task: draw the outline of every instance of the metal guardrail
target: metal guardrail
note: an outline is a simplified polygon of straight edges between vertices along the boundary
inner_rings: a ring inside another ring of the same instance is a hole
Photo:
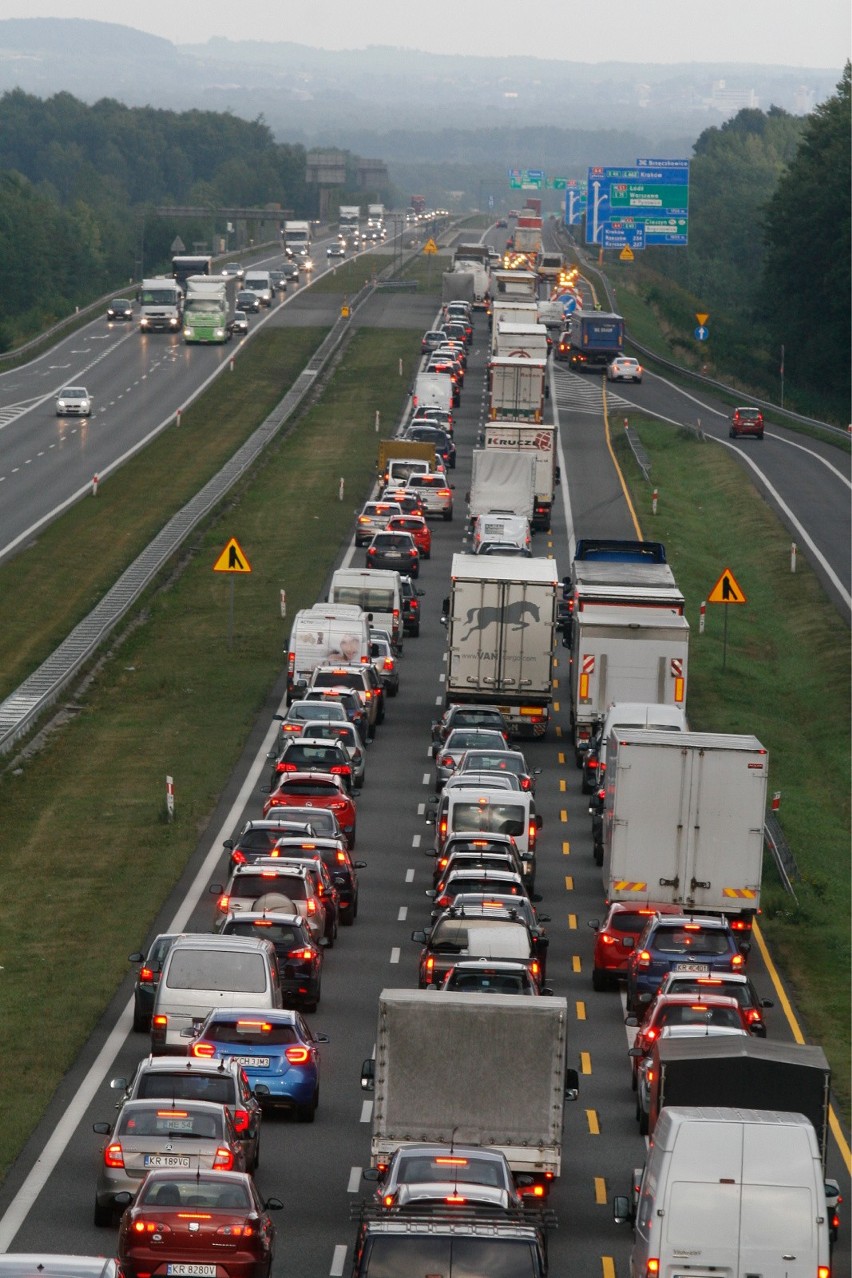
[[[0,754],[5,754],[27,733],[45,710],[54,703],[192,531],[221,500],[277,434],[316,383],[316,378],[351,328],[349,318],[339,318],[283,399],[219,472],[175,515],[129,567],[90,614],[77,626],[43,664],[0,704]],[[375,290],[371,281],[349,300],[350,311],[356,311]]]
[[[773,812],[765,818],[764,831],[764,839],[766,844],[773,856],[780,878],[785,889],[799,904],[792,882],[800,880],[801,876],[793,854],[779,821]]]

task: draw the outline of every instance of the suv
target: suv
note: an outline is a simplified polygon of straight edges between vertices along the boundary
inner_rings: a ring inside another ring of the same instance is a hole
[[[544,975],[541,954],[542,938],[534,933],[523,918],[510,909],[483,908],[478,912],[451,908],[442,913],[429,930],[412,930],[411,939],[421,945],[418,969],[418,984],[421,989],[440,984],[451,967],[462,958],[509,959],[523,963],[538,986],[542,984]]]
[[[668,915],[655,914],[648,922],[628,960],[627,973],[627,1008],[630,1013],[640,1013],[655,995],[665,975],[670,971],[685,971],[701,976],[723,972],[744,970],[745,961],[729,924],[721,919],[702,916]]]
[[[761,441],[764,436],[764,420],[762,411],[755,407],[738,407],[733,412],[730,420],[729,437],[734,438],[751,434]]]
[[[260,1146],[261,1110],[242,1067],[234,1060],[209,1061],[149,1055],[139,1062],[132,1078],[118,1077],[111,1079],[110,1088],[124,1092],[119,1108],[127,1100],[160,1099],[174,1103],[183,1100],[204,1100],[227,1106],[243,1149],[247,1170],[254,1171],[259,1164]]]
[[[246,913],[259,914],[267,912],[282,913],[297,913],[305,920],[315,942],[320,944],[325,928],[325,913],[322,901],[316,889],[315,880],[304,866],[281,864],[274,858],[263,858],[252,865],[238,866],[223,889],[221,884],[212,884],[209,891],[218,894],[214,931],[221,932],[229,915]]]
[[[390,569],[415,577],[419,576],[420,566],[420,553],[411,534],[403,531],[381,531],[374,535],[367,549],[365,564],[366,569]]]
[[[486,1274],[522,1274],[527,1278],[545,1278],[547,1267],[544,1231],[539,1224],[492,1212],[485,1213],[454,1207],[443,1210],[430,1210],[421,1214],[388,1212],[378,1208],[372,1213],[364,1206],[353,1261],[352,1278],[377,1278],[381,1275],[422,1273],[448,1275],[455,1273]]]
[[[317,689],[336,687],[345,687],[356,692],[366,712],[368,725],[368,736],[374,736],[376,727],[383,722],[385,716],[384,693],[382,683],[372,663],[362,663],[355,665],[331,666],[318,666],[312,674],[308,694]]]
[[[611,903],[602,924],[599,919],[589,920],[588,926],[596,932],[594,947],[592,986],[596,992],[616,987],[620,978],[625,978],[630,957],[649,920],[659,914],[680,914],[680,907],[672,904],[663,904],[644,906],[638,901],[616,901]]]
[[[366,868],[367,863],[361,860],[353,861],[343,839],[325,838],[299,839],[295,837],[282,840],[278,850],[282,856],[310,856],[321,860],[330,875],[338,894],[340,915],[339,920],[344,926],[352,925],[358,912],[358,880],[356,870]]]
[[[314,888],[322,904],[324,919],[324,936],[326,947],[332,948],[337,938],[340,918],[340,900],[338,891],[328,867],[315,849],[294,849],[279,843],[276,849],[278,863],[284,865],[303,866],[312,880]]]
[[[315,739],[303,735],[290,737],[281,752],[273,751],[267,756],[273,764],[270,782],[271,789],[277,785],[283,773],[294,772],[315,772],[328,773],[343,777],[348,790],[352,792],[352,768],[346,746],[337,739]]]
[[[314,941],[306,921],[297,913],[260,913],[249,911],[227,915],[221,927],[221,934],[268,939],[273,943],[278,959],[281,990],[284,1001],[297,1003],[304,1011],[315,1011],[320,1001],[323,958],[323,951]]]
[[[453,490],[443,472],[430,472],[430,473],[409,476],[406,487],[418,494],[421,499],[426,516],[440,514],[444,521],[453,521]]]

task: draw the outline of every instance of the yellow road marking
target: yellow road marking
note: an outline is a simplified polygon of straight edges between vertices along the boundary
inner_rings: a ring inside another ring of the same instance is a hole
[[[580,1052],[581,1072],[584,1075],[590,1075],[592,1072],[591,1060],[590,1053],[586,1052]]]
[[[560,819],[562,823],[567,823],[568,819],[567,810],[563,809],[560,812]]]
[[[582,968],[581,957],[578,955],[572,955],[572,968],[573,972],[578,973],[582,972]]]
[[[567,786],[565,779],[560,779],[559,786],[560,792],[565,793]]]
[[[562,847],[562,851],[564,856],[570,855],[570,841],[563,841]]]
[[[584,1001],[577,1001],[576,1006],[576,1015],[578,1020],[582,1021],[586,1021],[586,1007]]]
[[[554,700],[553,704],[553,708],[554,712],[559,713],[560,711],[560,706],[558,702]]]
[[[558,689],[559,685],[559,682],[557,678],[553,678],[552,685],[554,689]]]
[[[574,891],[574,881],[572,876],[565,876],[565,883],[566,891]]]
[[[594,1182],[595,1202],[599,1205],[604,1205],[607,1199],[606,1183],[604,1177],[595,1177]]]
[[[576,914],[568,914],[568,925],[570,930],[576,930],[577,926],[577,918]]]
[[[595,1110],[586,1110],[587,1120],[590,1134],[595,1135],[599,1135],[600,1133],[599,1123],[597,1114]]]
[[[604,1256],[601,1258],[602,1270],[602,1278],[616,1278],[616,1272],[613,1258],[609,1256]]]
[[[564,752],[559,751],[558,754],[558,762],[561,766],[565,764],[565,756]]]
[[[555,731],[556,737],[561,738],[563,734],[561,725],[557,725]]]

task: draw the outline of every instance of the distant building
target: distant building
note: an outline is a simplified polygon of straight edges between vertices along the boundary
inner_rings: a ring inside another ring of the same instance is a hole
[[[725,80],[718,80],[713,83],[709,99],[704,100],[709,109],[718,111],[725,115],[732,115],[743,109],[759,109],[759,98],[753,89],[728,89]]]

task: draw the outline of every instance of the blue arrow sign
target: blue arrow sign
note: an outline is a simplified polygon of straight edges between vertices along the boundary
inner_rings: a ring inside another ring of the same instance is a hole
[[[694,337],[699,341],[704,341],[708,339],[709,332],[706,326],[699,326],[694,331]]]

